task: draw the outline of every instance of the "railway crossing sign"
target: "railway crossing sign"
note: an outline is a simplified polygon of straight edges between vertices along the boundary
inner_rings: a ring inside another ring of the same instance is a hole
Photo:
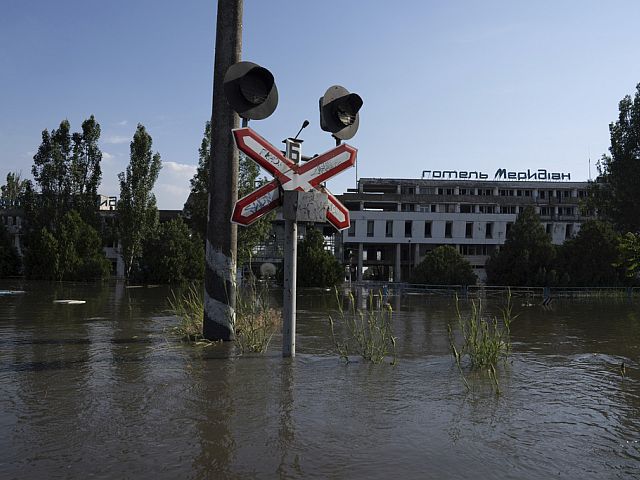
[[[285,156],[279,150],[250,128],[245,127],[232,130],[238,149],[276,178],[236,202],[231,221],[247,227],[263,215],[278,207],[282,203],[280,190],[296,190],[306,192],[316,189],[327,192],[328,198],[328,208],[326,214],[326,220],[339,230],[348,229],[350,222],[349,213],[344,205],[320,184],[355,164],[357,149],[345,144],[341,144],[301,165],[296,163]]]

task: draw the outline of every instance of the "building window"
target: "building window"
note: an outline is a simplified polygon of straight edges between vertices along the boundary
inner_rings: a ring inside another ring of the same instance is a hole
[[[573,235],[573,224],[566,224],[565,231],[565,239],[570,239]]]
[[[468,238],[472,238],[473,236],[473,222],[467,222],[466,224],[465,237]]]
[[[445,237],[447,238],[451,238],[452,236],[452,223],[451,221],[447,221],[445,225]]]
[[[350,237],[354,237],[355,235],[356,222],[354,221],[350,221],[350,225],[348,231],[348,236]]]
[[[387,220],[386,223],[385,236],[388,237],[392,237],[393,235],[393,221],[391,220]]]
[[[473,213],[474,209],[474,206],[470,204],[461,204],[460,207],[460,213]]]
[[[548,223],[546,225],[546,231],[547,235],[551,236],[552,234],[552,225],[554,224]]]
[[[486,223],[485,232],[485,238],[491,239],[492,237],[493,239],[493,222],[488,222]]]
[[[509,238],[510,233],[511,229],[511,228],[513,224],[512,222],[508,222],[506,225],[506,227],[505,238]]]
[[[412,221],[410,220],[406,221],[405,222],[405,237],[408,238],[412,237]]]
[[[495,205],[479,205],[478,208],[480,213],[487,214],[494,214],[495,212]]]
[[[432,234],[431,235],[432,227],[432,222],[430,221],[425,221],[424,228],[424,237],[426,238],[430,238]]]
[[[374,235],[374,221],[372,220],[368,220],[367,223],[367,237],[373,237]]]

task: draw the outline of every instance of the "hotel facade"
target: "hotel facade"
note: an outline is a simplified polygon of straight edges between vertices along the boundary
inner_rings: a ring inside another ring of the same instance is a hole
[[[485,265],[490,255],[505,242],[518,214],[527,206],[533,206],[553,244],[561,244],[579,231],[582,223],[594,216],[584,208],[589,182],[572,182],[569,174],[543,170],[516,172],[499,169],[491,181],[488,174],[479,172],[439,171],[424,171],[421,179],[360,178],[356,187],[338,197],[350,211],[351,227],[341,233],[341,247],[337,250],[344,263],[348,265],[351,279],[360,281],[364,278],[397,282],[410,280],[411,270],[420,263],[428,252],[441,245],[451,245],[469,261],[480,281],[486,280]]]

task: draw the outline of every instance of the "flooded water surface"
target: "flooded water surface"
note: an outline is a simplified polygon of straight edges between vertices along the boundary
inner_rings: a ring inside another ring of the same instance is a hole
[[[394,333],[398,339],[398,364],[343,363],[334,351],[327,318],[337,305],[332,292],[302,290],[298,298],[297,358],[281,359],[281,338],[276,334],[266,355],[238,355],[231,344],[197,348],[178,342],[170,331],[177,321],[167,309],[168,288],[126,288],[122,285],[95,285],[4,282],[0,289],[0,479],[45,478],[240,478],[414,478],[419,479],[474,478],[540,479],[545,478],[640,478],[640,302],[621,299],[555,300],[549,309],[516,297],[513,310],[519,315],[512,325],[513,354],[498,374],[501,393],[498,397],[488,377],[468,374],[471,391],[466,389],[449,351],[447,323],[455,320],[455,299],[443,296],[399,295],[391,297]],[[488,312],[497,312],[504,299],[483,299]],[[63,299],[86,300],[84,304],[53,303]],[[469,299],[461,302],[462,311],[470,309]]]

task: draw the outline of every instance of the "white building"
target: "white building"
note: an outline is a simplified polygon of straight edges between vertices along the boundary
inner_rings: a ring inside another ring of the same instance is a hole
[[[505,242],[518,213],[527,206],[533,206],[554,244],[561,244],[579,231],[581,223],[593,216],[585,213],[582,203],[587,194],[588,182],[555,181],[569,174],[553,174],[554,180],[514,180],[523,176],[523,172],[502,172],[508,180],[469,180],[469,175],[477,172],[450,172],[440,172],[448,175],[447,179],[395,179],[363,178],[358,181],[357,187],[338,197],[350,211],[351,227],[342,233],[344,262],[351,265],[352,277],[362,280],[364,270],[372,269],[369,277],[385,281],[407,281],[411,271],[429,251],[441,245],[452,245],[468,260],[481,281],[486,279],[485,264],[492,252]],[[528,172],[528,178],[537,176]]]

